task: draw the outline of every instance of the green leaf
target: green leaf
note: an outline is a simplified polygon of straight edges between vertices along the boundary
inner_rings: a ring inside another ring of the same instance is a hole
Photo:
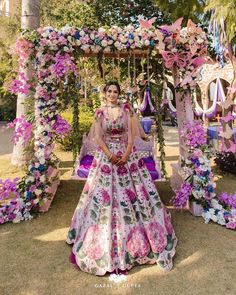
[[[153,259],[154,258],[154,254],[151,250],[148,255],[149,260],[150,259]]]
[[[95,275],[96,275],[98,269],[96,267],[92,267],[94,268],[91,268],[91,273]]]
[[[80,252],[79,251],[82,246],[83,242],[81,241],[78,245],[76,251],[76,252]]]
[[[91,210],[90,213],[91,218],[95,221],[97,221],[97,216],[94,210]]]
[[[128,224],[132,224],[133,223],[131,217],[129,216],[124,216],[125,223]]]
[[[102,258],[98,260],[96,260],[97,265],[102,268],[106,267],[108,262],[107,263],[107,258],[105,253]]]
[[[128,205],[124,202],[123,201],[119,203],[124,207],[127,207]]]
[[[70,240],[71,240],[75,239],[76,235],[76,231],[74,228],[68,232],[68,236]]]
[[[168,235],[167,238],[167,246],[164,248],[168,251],[171,251],[173,248],[174,244],[174,240],[171,235]]]
[[[82,261],[79,267],[83,270],[85,270],[87,268],[86,264]]]
[[[128,208],[124,208],[124,212],[127,214],[130,214],[130,209]]]
[[[101,217],[100,222],[102,224],[106,224],[108,220],[108,217],[105,215]]]
[[[154,218],[155,214],[155,208],[153,206],[151,209],[151,214]]]
[[[98,205],[94,203],[93,206],[94,206],[94,210],[96,211],[100,210],[99,209]]]

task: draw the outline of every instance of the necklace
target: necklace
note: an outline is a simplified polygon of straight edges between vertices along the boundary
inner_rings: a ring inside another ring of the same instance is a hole
[[[116,105],[106,105],[107,108],[112,108],[110,109],[118,107],[118,104],[114,104]]]

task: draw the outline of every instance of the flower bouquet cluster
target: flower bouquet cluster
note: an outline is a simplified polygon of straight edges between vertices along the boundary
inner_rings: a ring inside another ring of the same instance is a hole
[[[24,219],[30,219],[32,218],[29,212],[29,208],[28,205],[30,204],[25,203],[21,197],[18,188],[18,184],[19,178],[15,178],[14,180],[7,179],[4,181],[0,179],[0,224],[11,221],[15,223],[20,221]]]
[[[221,225],[223,225],[230,229],[236,229],[236,194],[233,194],[221,193],[218,199],[212,199],[208,206],[204,209],[203,216],[205,223],[207,223],[211,220]]]
[[[178,208],[182,208],[186,207],[188,200],[193,200],[200,204],[204,205],[210,200],[215,197],[215,189],[216,185],[213,179],[213,174],[210,165],[211,151],[206,144],[206,135],[203,127],[200,121],[194,121],[191,123],[187,123],[185,127],[181,132],[181,133],[188,148],[188,155],[187,159],[183,159],[181,164],[184,176],[184,181],[179,191],[176,192],[176,196],[173,198],[173,202],[174,206]]]

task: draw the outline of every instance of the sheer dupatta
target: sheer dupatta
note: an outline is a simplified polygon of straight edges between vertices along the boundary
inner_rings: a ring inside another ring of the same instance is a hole
[[[137,116],[130,105],[127,103],[123,104],[121,104],[121,110],[123,113],[124,122],[126,131],[123,133],[122,138],[129,144],[135,145],[135,139],[138,138],[146,138],[146,135]],[[101,107],[96,110],[93,122],[87,137],[86,139],[92,143],[98,145],[96,146],[104,147],[106,146],[105,141],[105,136],[106,136],[104,127],[105,113],[105,107]]]

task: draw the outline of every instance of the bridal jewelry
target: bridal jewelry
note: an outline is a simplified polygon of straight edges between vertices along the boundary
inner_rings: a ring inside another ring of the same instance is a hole
[[[118,107],[118,104],[114,104],[116,105],[106,105],[106,107],[110,108],[114,108]]]

